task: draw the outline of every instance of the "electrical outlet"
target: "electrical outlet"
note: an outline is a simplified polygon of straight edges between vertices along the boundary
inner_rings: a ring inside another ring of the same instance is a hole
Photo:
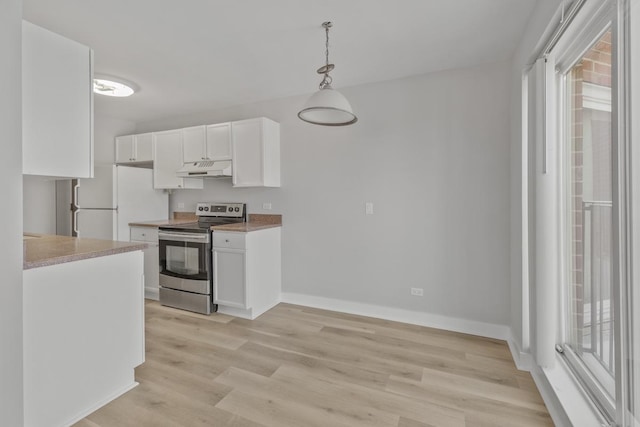
[[[365,205],[365,211],[366,215],[373,215],[374,213],[373,207],[373,203],[371,202],[366,202]]]
[[[183,209],[185,208],[185,204],[183,203],[178,203],[178,209]]]
[[[264,202],[262,206],[263,210],[270,210],[272,209],[272,205],[271,202]]]
[[[411,295],[414,296],[418,296],[422,297],[423,295],[423,289],[421,288],[411,288]]]

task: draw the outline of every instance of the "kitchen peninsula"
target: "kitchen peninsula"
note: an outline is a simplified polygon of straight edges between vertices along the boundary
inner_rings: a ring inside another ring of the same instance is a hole
[[[24,402],[25,426],[54,425],[70,425],[135,386],[134,368],[144,362],[144,345],[143,250],[147,245],[94,239],[32,234],[24,234],[23,288],[24,320]]]

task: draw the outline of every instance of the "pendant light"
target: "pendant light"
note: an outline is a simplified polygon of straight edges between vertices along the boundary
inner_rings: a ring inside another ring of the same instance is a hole
[[[332,22],[324,22],[321,27],[325,28],[326,38],[325,65],[318,69],[316,73],[324,75],[319,87],[319,91],[312,95],[306,103],[303,109],[298,113],[298,117],[302,120],[312,124],[328,126],[340,126],[349,125],[356,123],[357,119],[348,101],[342,94],[331,87],[332,78],[329,74],[336,66],[329,63],[329,30],[332,26]]]
[[[93,92],[97,94],[113,97],[126,97],[130,96],[140,88],[136,84],[118,77],[100,74],[95,74],[93,81]]]

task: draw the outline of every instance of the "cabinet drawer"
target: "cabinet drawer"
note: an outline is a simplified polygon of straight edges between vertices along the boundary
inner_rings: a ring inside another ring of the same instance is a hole
[[[130,241],[136,241],[153,242],[158,243],[158,229],[153,227],[130,227]]]
[[[245,249],[245,233],[230,233],[212,232],[212,246],[215,247],[227,248],[240,249]]]

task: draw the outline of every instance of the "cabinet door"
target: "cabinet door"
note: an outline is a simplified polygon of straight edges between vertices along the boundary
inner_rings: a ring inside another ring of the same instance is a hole
[[[147,133],[145,134],[135,135],[135,146],[134,157],[135,161],[140,162],[149,162],[153,161],[153,138],[151,133]]]
[[[182,129],[183,135],[183,152],[184,162],[187,163],[207,160],[205,148],[206,146],[206,130],[205,126],[197,126],[194,127]]]
[[[63,177],[89,178],[93,176],[93,103],[92,80],[92,51],[87,47],[23,20],[22,33],[22,74],[23,174]]]
[[[116,137],[115,141],[116,149],[116,163],[128,163],[133,161],[135,153],[134,152],[134,137],[135,136],[131,135]]]
[[[155,155],[154,168],[154,188],[159,189],[169,189],[182,188],[183,184],[183,179],[176,176],[176,171],[182,167],[182,129],[155,133],[153,135]]]
[[[232,123],[232,146],[233,154],[232,158],[233,166],[233,185],[238,187],[249,186],[262,186],[264,181],[263,164],[263,148],[262,139],[263,135],[262,120],[258,119],[252,119]]]
[[[145,295],[151,296],[157,298],[159,290],[159,246],[156,244],[149,244],[149,247],[143,251],[144,255],[144,273]]]
[[[214,302],[221,305],[243,309],[247,309],[246,298],[245,265],[245,252],[240,250],[234,250],[215,248],[213,250],[213,258],[214,272],[213,276],[214,296]]]
[[[133,242],[145,243],[149,246],[143,250],[144,256],[144,275],[145,297],[157,300],[159,295],[159,256],[158,231],[156,228],[144,227],[138,227],[132,226],[130,229],[130,241]]]
[[[231,123],[223,123],[221,124],[211,125],[207,126],[207,136],[206,145],[207,157],[211,160],[217,161],[222,160],[229,160],[232,158],[231,145]]]

